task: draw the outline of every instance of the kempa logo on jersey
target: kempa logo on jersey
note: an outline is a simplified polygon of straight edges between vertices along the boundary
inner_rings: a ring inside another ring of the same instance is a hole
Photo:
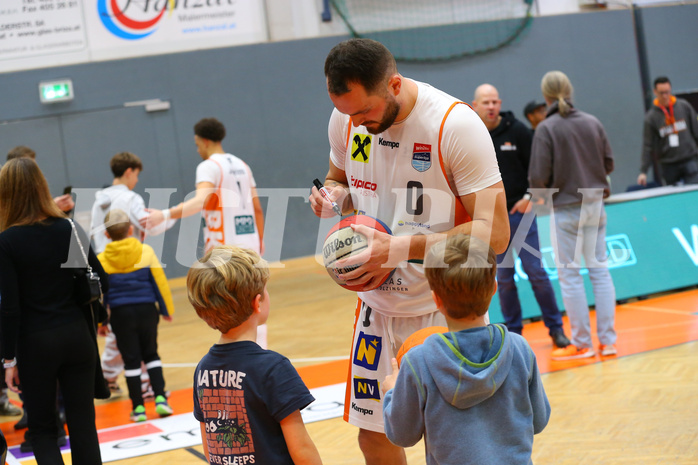
[[[369,409],[365,409],[357,406],[356,403],[352,402],[351,406],[353,410],[364,415],[372,415],[374,414],[373,410]]]
[[[431,166],[431,145],[427,144],[415,143],[414,146],[412,159],[411,163],[413,168],[420,172],[424,172],[428,170]]]
[[[352,140],[351,155],[351,159],[363,163],[368,163],[370,154],[370,147],[372,140],[372,136],[370,135],[355,134]]]
[[[351,175],[350,181],[352,186],[358,189],[367,189],[372,191],[376,191],[377,187],[377,184],[369,181],[365,181],[360,179],[355,178]]]
[[[379,145],[389,147],[392,149],[399,148],[399,142],[394,142],[386,140],[381,137],[380,136],[379,141],[378,140]]]

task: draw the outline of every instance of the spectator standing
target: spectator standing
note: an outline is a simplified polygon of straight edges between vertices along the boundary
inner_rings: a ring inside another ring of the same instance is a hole
[[[524,108],[523,113],[525,117],[531,125],[532,129],[534,132],[540,122],[545,119],[546,113],[546,104],[543,102],[538,102],[532,99]]]
[[[595,353],[592,344],[589,310],[581,269],[583,256],[593,288],[596,312],[597,334],[600,344],[599,350],[602,356],[616,355],[615,306],[615,288],[607,266],[605,197],[611,194],[607,176],[614,169],[614,161],[605,130],[597,118],[575,108],[572,103],[573,87],[568,77],[560,71],[552,71],[545,74],[541,85],[543,95],[548,105],[547,117],[535,130],[529,174],[529,182],[536,200],[552,202],[551,234],[564,306],[572,328],[572,343],[566,348],[555,349],[552,353],[552,360],[563,360],[594,357]],[[547,189],[548,197],[535,189]]]
[[[95,365],[98,358],[97,348],[82,307],[76,302],[74,268],[85,268],[85,263],[75,236],[76,231],[87,254],[89,265],[99,274],[104,290],[108,290],[107,277],[89,244],[88,237],[77,225],[72,225],[51,198],[46,180],[33,159],[19,158],[7,162],[0,171],[0,282],[2,301],[0,330],[6,382],[15,393],[21,383],[33,451],[38,464],[62,464],[63,460],[57,443],[56,414],[57,387],[61,388],[71,440],[72,464],[77,465],[102,464],[95,422]]]
[[[663,76],[654,80],[654,93],[656,97],[651,108],[646,113],[644,123],[642,161],[637,183],[643,186],[647,186],[647,173],[653,161],[653,153],[658,159],[661,170],[661,176],[666,184],[673,185],[681,181],[687,184],[698,184],[698,119],[695,109],[686,100],[678,98],[672,95],[671,83],[668,77]]]
[[[550,336],[555,347],[562,348],[567,347],[570,342],[564,332],[560,313],[549,277],[542,264],[538,233],[537,222],[532,214],[525,217],[526,213],[531,211],[530,194],[528,190],[528,172],[532,139],[532,132],[516,119],[511,111],[501,111],[501,101],[497,89],[489,84],[482,84],[476,88],[472,105],[489,131],[492,138],[505,189],[510,229],[510,240],[508,250],[497,258],[497,276],[500,307],[508,330],[518,334],[523,333],[522,310],[515,279],[516,271],[513,258],[513,250],[519,256],[524,271],[527,275]],[[526,224],[532,219],[530,226]]]
[[[128,214],[129,219],[137,232],[137,238],[142,242],[148,234],[159,234],[172,227],[177,220],[171,220],[148,230],[141,226],[140,221],[148,217],[143,198],[137,193],[133,191],[139,180],[139,176],[143,168],[141,160],[137,155],[129,152],[119,152],[110,159],[110,168],[114,177],[111,186],[95,193],[95,200],[91,212],[91,221],[90,232],[96,255],[102,253],[111,240],[106,233],[105,217],[111,209],[120,209]],[[102,370],[112,393],[119,396],[122,392],[117,381],[118,376],[124,369],[124,362],[117,346],[116,337],[109,324],[100,328],[100,334],[105,335],[105,344],[101,359]],[[144,367],[141,379],[142,383],[142,391],[144,395],[152,394],[152,390],[146,369]]]
[[[131,420],[135,422],[146,421],[146,414],[141,387],[141,364],[145,364],[155,397],[155,411],[162,417],[171,415],[173,412],[167,401],[165,393],[165,383],[160,356],[157,351],[157,331],[160,314],[167,321],[171,321],[174,308],[171,292],[163,269],[152,248],[132,236],[134,228],[129,215],[122,210],[112,208],[105,218],[106,231],[111,241],[98,257],[109,277],[109,292],[105,293],[104,302],[110,312],[110,323],[116,338],[116,342],[124,362],[126,380],[132,405]]]

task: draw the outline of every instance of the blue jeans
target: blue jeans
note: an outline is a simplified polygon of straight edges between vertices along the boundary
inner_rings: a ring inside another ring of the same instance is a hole
[[[562,320],[548,275],[542,265],[538,233],[537,223],[532,214],[526,215],[518,213],[509,214],[510,230],[510,242],[506,252],[498,256],[497,263],[498,294],[502,314],[509,331],[521,334],[522,330],[522,311],[515,280],[515,269],[512,251],[516,251],[520,259],[524,271],[527,275],[536,299],[541,310],[544,322],[550,334],[562,328]],[[524,218],[526,219],[521,230],[517,236],[517,232]],[[533,221],[525,231],[529,219]]]
[[[597,334],[601,344],[607,345],[616,343],[616,333],[614,328],[615,310],[615,288],[607,264],[606,241],[606,215],[602,199],[570,206],[554,207],[554,220],[551,216],[551,238],[556,256],[556,262],[564,306],[570,321],[572,332],[572,343],[579,348],[592,347],[589,311],[583,277],[581,273],[583,256],[592,286],[595,301],[597,324]]]

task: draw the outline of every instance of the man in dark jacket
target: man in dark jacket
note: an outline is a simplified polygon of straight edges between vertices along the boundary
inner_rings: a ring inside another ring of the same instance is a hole
[[[655,154],[661,166],[662,176],[666,184],[671,185],[682,181],[686,184],[698,184],[698,121],[696,112],[688,102],[672,95],[671,84],[668,77],[658,77],[654,82],[654,93],[656,97],[652,106],[646,114],[644,122],[641,173],[638,177],[637,183],[643,186],[647,184],[647,172],[652,164],[652,155]]]
[[[482,84],[476,89],[472,106],[479,115],[488,129],[493,140],[505,190],[511,230],[509,247],[506,252],[498,256],[497,280],[499,285],[498,292],[501,310],[508,330],[520,334],[522,333],[522,311],[515,280],[516,270],[514,266],[513,251],[519,256],[524,271],[527,275],[540,308],[544,321],[554,345],[559,348],[566,347],[570,343],[564,332],[560,313],[548,275],[542,265],[538,234],[537,223],[533,214],[524,215],[531,210],[528,180],[528,171],[533,133],[509,111],[501,112],[501,102],[496,88],[489,84]]]

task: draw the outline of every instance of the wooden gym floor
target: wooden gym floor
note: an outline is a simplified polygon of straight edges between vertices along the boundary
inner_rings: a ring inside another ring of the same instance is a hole
[[[616,464],[698,465],[698,297],[698,290],[694,289],[617,306],[618,356],[566,362],[550,362],[551,342],[541,321],[525,326],[524,334],[536,353],[552,409],[551,420],[544,432],[535,437],[533,459],[537,465]],[[310,387],[343,382],[346,371],[356,298],[354,293],[338,288],[313,257],[285,261],[282,268],[273,268],[270,284],[271,310],[269,321],[269,347],[289,357]],[[160,324],[159,352],[165,367],[165,377],[175,413],[192,412],[191,389],[194,366],[217,339],[217,334],[198,319],[187,300],[182,278],[171,280],[176,309],[173,323]],[[307,424],[325,464],[347,465],[364,463],[356,439],[357,429],[337,418]],[[200,444],[110,463],[119,465],[205,464]],[[129,424],[130,401],[124,396],[117,399],[97,402],[98,430]],[[19,417],[0,417],[0,427],[12,447],[22,442],[22,432],[14,432],[13,425]],[[407,450],[409,465],[425,464],[422,443]],[[149,420],[157,418],[147,404]],[[35,464],[30,458],[14,463]],[[127,391],[122,376],[119,384]],[[13,393],[11,399],[20,405]]]

